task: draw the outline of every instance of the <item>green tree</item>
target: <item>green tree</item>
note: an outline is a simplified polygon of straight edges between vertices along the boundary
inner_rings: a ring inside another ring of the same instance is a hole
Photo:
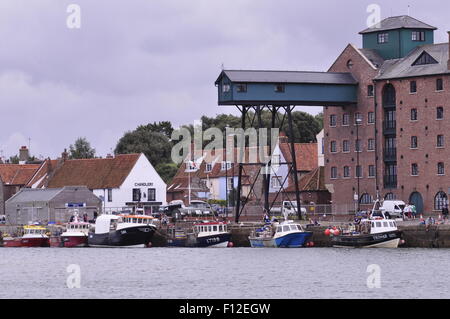
[[[179,167],[178,165],[172,162],[168,163],[162,163],[158,164],[155,168],[158,173],[165,183],[169,184],[178,171]]]
[[[96,152],[94,148],[92,148],[90,144],[85,137],[79,137],[75,142],[74,144],[69,146],[69,158],[72,159],[81,159],[94,158]]]

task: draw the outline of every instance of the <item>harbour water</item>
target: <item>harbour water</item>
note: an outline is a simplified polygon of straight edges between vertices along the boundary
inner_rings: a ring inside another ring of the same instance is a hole
[[[129,249],[88,248],[75,249],[53,248],[1,248],[0,253],[1,285],[0,298],[188,298],[259,299],[286,298],[290,299],[309,298],[450,298],[450,276],[447,275],[450,267],[450,251],[445,249],[341,249],[319,248],[291,249],[263,249],[241,248],[207,249],[169,248]],[[367,271],[369,265],[378,265],[380,270],[380,288],[368,288],[367,281],[371,273]],[[68,288],[67,281],[71,275],[69,264],[79,266],[80,274],[80,288]]]

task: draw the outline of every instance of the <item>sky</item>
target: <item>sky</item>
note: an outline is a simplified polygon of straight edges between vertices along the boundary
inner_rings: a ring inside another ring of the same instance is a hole
[[[223,113],[238,114],[233,107],[219,107],[214,83],[222,69],[327,71],[349,42],[361,47],[362,40],[358,32],[366,28],[368,16],[367,7],[371,4],[379,4],[382,17],[407,14],[439,28],[435,34],[435,43],[448,42],[450,2],[446,1],[411,1],[318,0],[312,1],[290,0],[84,0],[0,0],[0,156],[8,157],[17,154],[21,145],[30,146],[30,154],[43,158],[56,158],[79,137],[86,137],[100,157],[112,153],[120,137],[140,125],[156,121],[171,121],[175,127],[192,123],[203,115],[212,116]],[[73,3],[80,9],[80,28],[69,28],[67,22],[72,20],[74,11],[67,9]],[[312,114],[318,114],[322,108],[312,107],[297,108]]]

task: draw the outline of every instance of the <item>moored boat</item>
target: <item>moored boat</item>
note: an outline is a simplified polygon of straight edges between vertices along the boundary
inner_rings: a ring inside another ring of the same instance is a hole
[[[50,247],[49,241],[49,237],[47,234],[48,231],[46,227],[30,225],[32,226],[24,226],[23,231],[24,233],[22,237],[6,237],[3,239],[4,247]]]
[[[88,244],[88,235],[90,227],[90,223],[84,222],[75,221],[73,222],[69,222],[66,227],[66,231],[61,234],[61,243],[62,247],[86,247]]]
[[[286,220],[281,223],[276,222],[267,224],[261,228],[256,230],[249,236],[251,247],[263,248],[261,247],[280,248],[298,248],[303,247],[308,243],[312,236],[312,232],[304,231],[300,223],[296,223],[292,221]]]
[[[168,246],[187,247],[228,247],[230,242],[231,236],[226,223],[222,222],[205,220],[200,222],[195,223],[191,226],[187,226],[187,228],[178,228],[174,225],[169,227],[168,234],[169,235],[168,242]]]
[[[91,247],[148,247],[150,243],[156,228],[154,224],[154,218],[150,216],[140,215],[108,215],[107,214],[98,216],[95,223],[95,230],[88,233],[88,245]]]

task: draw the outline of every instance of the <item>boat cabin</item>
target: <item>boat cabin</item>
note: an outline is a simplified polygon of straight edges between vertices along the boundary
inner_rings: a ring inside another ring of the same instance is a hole
[[[285,224],[283,225],[278,225],[276,228],[276,233],[283,233],[294,232],[303,231],[300,225],[298,224]]]
[[[86,232],[89,230],[90,226],[90,224],[88,223],[83,223],[77,222],[79,223],[68,223],[66,227],[67,231],[70,232]]]
[[[121,220],[123,223],[132,224],[149,225],[154,223],[155,219],[155,218],[151,216],[141,215],[124,215]]]
[[[24,235],[45,235],[47,231],[48,230],[44,227],[34,226],[25,226],[24,229]]]
[[[394,220],[381,219],[377,220],[370,220],[371,232],[369,233],[374,234],[388,232],[398,230],[397,225],[395,221]]]
[[[227,225],[223,223],[215,222],[213,223],[207,223],[195,224],[194,227],[194,232],[199,234],[202,233],[226,233],[227,231]]]

